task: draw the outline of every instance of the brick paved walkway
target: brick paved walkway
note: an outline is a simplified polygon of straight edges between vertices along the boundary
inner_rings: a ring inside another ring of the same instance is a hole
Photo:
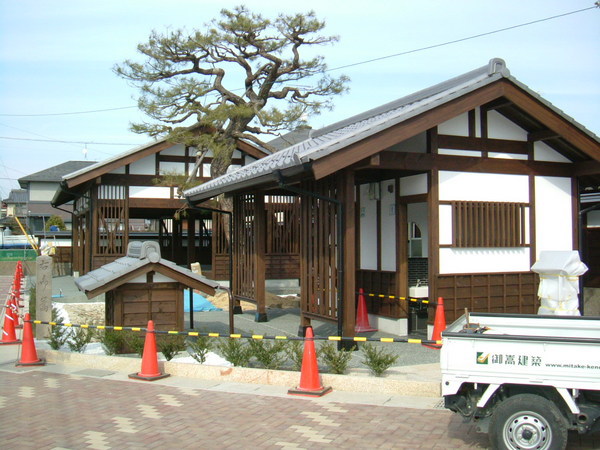
[[[474,431],[471,425],[462,423],[461,418],[445,410],[430,410],[327,402],[317,399],[240,394],[162,385],[143,382],[122,381],[72,374],[67,375],[27,369],[0,372],[0,447],[8,449],[113,449],[192,448],[223,449],[255,448],[266,449],[336,448],[345,449],[460,449],[487,448],[487,437]],[[600,436],[582,438],[572,433],[568,448],[599,449]]]
[[[459,418],[443,410],[424,410],[322,402],[294,397],[282,398],[172,387],[141,382],[107,380],[101,378],[58,374],[41,371],[31,371],[23,373],[0,372],[0,446],[7,449],[28,448],[51,449],[63,448],[74,449],[86,448],[97,449],[124,448],[133,449],[170,448],[254,448],[275,449],[320,448],[404,448],[408,449],[425,448],[486,448],[486,437],[472,431],[470,426],[461,424]]]

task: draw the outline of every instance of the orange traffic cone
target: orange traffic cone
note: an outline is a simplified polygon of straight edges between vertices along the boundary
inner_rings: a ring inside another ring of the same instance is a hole
[[[160,373],[158,365],[158,359],[156,343],[156,339],[154,331],[154,322],[150,320],[147,327],[145,342],[142,359],[141,371],[137,373],[131,374],[128,376],[131,378],[148,381],[153,381],[159,379],[168,377],[170,374]]]
[[[359,288],[359,297],[355,330],[356,333],[365,332],[373,332],[378,330],[373,328],[369,325],[369,320],[364,292],[363,288]]]
[[[446,328],[446,324],[445,313],[444,308],[443,297],[438,297],[434,321],[434,326],[431,340],[436,341],[441,341],[442,337],[441,334]],[[426,346],[435,349],[440,349],[442,344],[423,344]]]
[[[11,297],[8,303],[8,307],[10,308],[14,322],[15,328],[22,328],[22,323],[20,323],[19,310],[20,305],[15,294],[11,294]]]
[[[15,330],[16,326],[15,314],[13,314],[12,306],[12,302],[9,300],[6,305],[5,308],[4,326],[2,332],[2,337],[0,340],[0,345],[19,344],[21,341],[17,339]]]
[[[45,365],[45,360],[38,358],[33,336],[32,325],[29,313],[26,312],[23,329],[23,341],[21,351],[21,359],[16,364],[16,366],[30,366]]]
[[[294,389],[288,390],[288,394],[315,397],[319,397],[331,392],[332,388],[323,386],[320,379],[312,327],[307,327],[306,330],[304,351],[301,372],[300,385]]]

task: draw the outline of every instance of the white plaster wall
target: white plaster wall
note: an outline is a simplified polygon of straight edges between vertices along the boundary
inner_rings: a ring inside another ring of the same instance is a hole
[[[385,271],[396,271],[396,219],[395,196],[395,180],[386,180],[381,183],[381,250],[381,269]]]
[[[29,187],[29,201],[51,201],[55,194],[58,188],[58,183],[44,182],[30,182]]]
[[[469,136],[468,117],[468,113],[464,113],[451,119],[439,125],[438,126],[438,134],[454,135],[459,136]]]
[[[181,175],[185,174],[185,164],[177,162],[171,162],[159,161],[159,173],[161,174],[172,173],[181,174]],[[191,165],[190,170],[194,167]]]
[[[245,155],[244,158],[244,165],[247,165],[251,163],[252,162],[256,161],[257,159],[251,156],[247,155]]]
[[[210,177],[211,175],[211,164],[205,163],[203,163],[202,166],[202,176],[205,177]]]
[[[486,173],[470,173],[447,171],[439,171],[439,197],[441,201],[461,200],[464,201],[495,201],[518,202],[529,203],[529,192],[528,177],[524,175],[490,174]]]
[[[421,230],[422,240],[422,257],[428,257],[428,233],[429,235],[428,226],[428,203],[412,203],[407,205],[407,219],[408,223],[415,222]]]
[[[151,155],[134,162],[130,164],[130,168],[129,173],[139,175],[155,175],[155,155]]]
[[[170,188],[157,186],[152,187],[144,186],[129,186],[129,198],[170,198]]]
[[[439,252],[440,258],[440,274],[470,273],[505,272],[528,271],[530,267],[530,248],[504,248],[500,249],[482,248],[465,249],[447,248],[441,248]]]
[[[112,174],[124,174],[126,173],[125,166],[121,166],[117,168],[110,172]]]
[[[163,150],[159,153],[162,155],[177,156],[184,156],[185,154],[185,146],[182,144],[175,144],[173,146]],[[194,150],[190,148],[190,154],[192,155],[194,154]]]
[[[376,200],[369,199],[369,185],[360,185],[359,189],[360,195],[360,269],[377,270],[377,241]]]
[[[488,111],[487,115],[488,121],[488,137],[495,139],[503,139],[523,141],[527,141],[527,132],[514,123],[495,111]]]
[[[427,174],[423,173],[425,174],[421,174],[400,178],[400,195],[403,196],[425,194],[428,192],[427,183]]]
[[[538,161],[563,162],[571,162],[570,160],[559,153],[543,142],[541,141],[536,141],[534,144],[534,159]]]
[[[233,151],[232,156],[233,159],[237,159],[242,157],[242,153],[241,151],[236,149],[236,150]]]
[[[572,200],[571,195],[571,179],[560,177],[535,177],[535,205],[536,225],[535,229],[537,257],[540,251],[549,250],[572,250],[573,234]]]
[[[600,227],[600,210],[595,210],[587,213],[587,226],[590,227]]]

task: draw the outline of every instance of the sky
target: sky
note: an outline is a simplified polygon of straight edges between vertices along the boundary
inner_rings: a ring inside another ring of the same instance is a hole
[[[600,136],[600,8],[594,8],[594,0],[499,0],[409,1],[304,0],[291,8],[279,0],[249,0],[244,3],[251,10],[272,18],[281,13],[299,13],[311,10],[328,24],[323,34],[340,36],[339,43],[319,48],[330,69],[410,51],[406,54],[332,71],[332,75],[346,74],[351,79],[349,92],[336,98],[334,110],[309,119],[312,128],[319,128],[482,66],[495,57],[504,58],[512,75],[594,133]],[[152,30],[200,29],[224,8],[230,8],[242,2],[223,0],[174,0],[169,2],[152,0],[84,1],[0,0],[0,198],[8,197],[10,190],[19,188],[17,179],[70,160],[100,161],[151,141],[149,137],[130,132],[130,124],[146,119],[136,108],[137,89],[113,73],[113,67],[127,59],[141,61],[136,51],[137,44],[146,42]],[[593,9],[427,50],[413,51],[586,8]]]

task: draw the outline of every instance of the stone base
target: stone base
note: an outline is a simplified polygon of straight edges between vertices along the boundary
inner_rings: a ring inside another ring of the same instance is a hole
[[[42,358],[35,362],[27,363],[18,362],[14,365],[18,367],[23,366],[23,367],[30,366],[41,366],[46,365],[45,359]]]
[[[320,397],[327,394],[327,393],[332,392],[332,387],[323,387],[317,390],[304,390],[299,388],[293,389],[289,389],[288,392],[289,395],[294,395],[312,397]]]
[[[268,318],[267,313],[259,313],[257,312],[255,316],[255,322],[268,322]]]
[[[164,373],[160,374],[156,376],[143,376],[138,374],[140,373],[132,373],[134,374],[129,374],[128,377],[132,379],[136,379],[146,381],[154,381],[156,380],[165,378],[170,376],[170,374]]]

